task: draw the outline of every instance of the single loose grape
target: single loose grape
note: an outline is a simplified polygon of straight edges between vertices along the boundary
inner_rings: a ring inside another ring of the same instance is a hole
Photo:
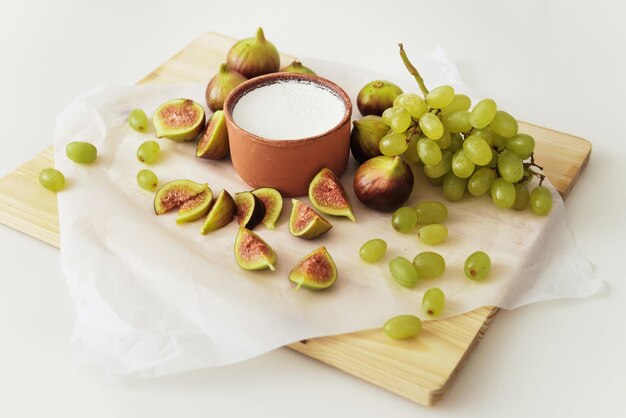
[[[472,161],[475,165],[483,166],[487,165],[490,161],[492,157],[492,149],[484,138],[475,135],[471,135],[463,142],[463,149],[468,159]]]
[[[453,172],[449,172],[449,173],[445,175],[443,183],[443,195],[448,201],[455,202],[459,201],[463,199],[467,184],[468,180],[457,177]]]
[[[418,154],[421,161],[426,165],[436,165],[441,161],[442,157],[442,152],[436,142],[430,139],[426,138],[422,138],[418,141],[417,146]]]
[[[366,262],[371,263],[377,261],[382,258],[385,254],[387,249],[387,243],[382,239],[373,239],[368,241],[362,245],[359,251],[359,255],[362,260]]]
[[[517,134],[516,136],[507,139],[506,144],[506,149],[515,153],[523,160],[528,159],[534,151],[535,146],[535,142],[533,137],[529,135],[525,134]]]
[[[137,181],[140,186],[144,189],[148,191],[156,191],[158,184],[158,179],[154,172],[150,170],[146,169],[141,169],[137,174]]]
[[[498,170],[501,176],[506,180],[511,183],[515,183],[521,180],[524,174],[523,162],[519,156],[515,153],[511,151],[505,150],[499,155],[498,162]]]
[[[410,288],[414,287],[418,279],[416,270],[412,263],[407,259],[401,256],[397,256],[390,260],[389,265],[389,269],[392,276],[401,286],[405,287]]]
[[[467,111],[456,111],[444,116],[443,121],[443,125],[452,133],[461,133],[469,131],[472,127],[469,119],[471,114]]]
[[[405,339],[417,336],[420,332],[422,327],[422,323],[420,319],[413,315],[399,315],[388,320],[384,325],[384,332],[389,338],[396,339]]]
[[[421,227],[418,232],[418,236],[421,241],[425,244],[430,245],[436,245],[446,240],[448,236],[448,230],[444,225],[440,224],[432,224]]]
[[[525,184],[516,184],[515,187],[516,195],[514,203],[511,207],[515,210],[523,210],[527,208],[529,203],[530,198],[530,194]]]
[[[453,157],[451,167],[452,167],[452,171],[457,177],[462,178],[466,178],[470,177],[473,173],[475,168],[475,164],[467,157],[465,151],[462,149],[456,151]]]
[[[529,201],[532,212],[537,215],[544,216],[548,215],[552,209],[552,194],[549,189],[544,186],[539,186],[530,191],[530,201]]]
[[[411,117],[407,111],[403,108],[394,106],[385,110],[382,116],[383,122],[389,126],[394,132],[399,133],[406,131],[411,123]]]
[[[444,273],[446,266],[445,260],[440,254],[433,252],[420,252],[413,260],[413,264],[417,272],[418,278],[423,278],[427,279],[440,277]]]
[[[407,145],[407,149],[405,151],[402,155],[406,161],[413,164],[417,164],[420,162],[419,155],[417,149],[417,143],[420,138],[418,134],[413,134],[410,139]]]
[[[440,115],[445,116],[455,111],[468,110],[471,106],[471,99],[467,95],[461,94],[455,94],[453,101],[448,105],[441,109]]]
[[[498,110],[495,115],[490,125],[493,132],[504,137],[508,138],[512,137],[516,135],[518,131],[518,124],[515,118],[508,113],[500,110]]]
[[[470,279],[478,281],[482,280],[486,277],[490,270],[491,264],[490,257],[486,253],[481,251],[477,251],[472,254],[466,259],[464,267],[464,271],[466,276]]]
[[[480,196],[488,192],[491,188],[493,182],[495,178],[495,173],[493,170],[486,167],[482,167],[475,172],[471,177],[468,182],[467,188],[470,193],[474,196]]]
[[[455,92],[453,87],[448,85],[445,85],[434,88],[426,95],[426,103],[432,108],[436,109],[440,109],[451,104],[455,96]]]
[[[77,163],[91,163],[96,160],[97,156],[97,151],[96,147],[92,144],[85,142],[81,142],[78,141],[74,142],[70,142],[66,147],[66,154],[69,159]]]
[[[447,219],[448,215],[448,211],[446,206],[444,203],[437,201],[423,201],[416,205],[415,209],[417,216],[417,223],[422,225],[437,224],[441,224]]]
[[[442,136],[444,131],[444,127],[441,121],[437,116],[432,113],[426,113],[419,118],[419,126],[423,133],[429,138],[433,140],[437,140]]]
[[[443,176],[451,170],[452,164],[453,152],[447,149],[442,152],[442,157],[440,162],[434,165],[424,165],[424,172],[428,178],[438,178]]]
[[[401,207],[394,212],[392,216],[392,227],[397,231],[403,233],[407,233],[411,231],[417,222],[417,215],[416,210],[412,207]]]
[[[149,124],[148,118],[145,112],[141,109],[134,109],[129,113],[128,120],[129,125],[132,129],[138,132],[146,132],[148,128],[148,122]]]
[[[497,110],[497,106],[494,100],[488,98],[482,100],[478,103],[474,107],[471,112],[470,121],[473,127],[479,129],[487,127],[491,123],[495,116]]]
[[[515,201],[516,193],[515,186],[509,182],[502,178],[498,178],[493,181],[491,188],[491,196],[494,203],[497,207],[504,208],[511,208]]]
[[[57,192],[63,189],[65,185],[65,178],[63,174],[59,171],[53,168],[46,168],[41,170],[39,174],[39,181],[42,186],[47,189],[53,191]]]
[[[422,301],[422,311],[426,314],[432,317],[440,316],[444,309],[445,305],[445,296],[442,290],[435,287],[427,290],[423,296]]]
[[[392,133],[385,136],[380,140],[379,144],[379,148],[382,154],[388,156],[394,156],[399,155],[403,153],[407,150],[408,146],[406,139],[406,135],[402,133]]]
[[[415,94],[406,93],[398,96],[394,99],[393,106],[403,108],[409,113],[411,117],[417,120],[424,114],[428,111],[428,107],[424,99],[419,96]]]
[[[144,163],[149,164],[154,163],[157,159],[160,151],[160,147],[158,143],[154,141],[150,140],[145,142],[140,145],[137,151],[137,156],[138,160]]]

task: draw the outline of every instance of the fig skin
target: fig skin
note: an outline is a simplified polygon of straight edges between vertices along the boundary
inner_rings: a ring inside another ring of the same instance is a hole
[[[201,229],[201,234],[207,234],[223,227],[232,221],[236,213],[237,208],[233,198],[226,190],[222,190],[215,201],[209,212]]]
[[[242,269],[249,270],[261,270],[269,268],[271,271],[275,271],[275,267],[277,256],[272,247],[255,233],[244,227],[240,227],[238,234],[236,238],[234,248],[235,258],[238,264]]]
[[[299,60],[294,60],[291,64],[287,66],[280,69],[279,72],[298,73],[302,74],[306,74],[315,76],[317,75],[313,70],[308,67],[304,66]]]
[[[369,115],[354,121],[350,139],[350,145],[353,156],[360,164],[371,158],[382,155],[379,148],[379,143],[382,138],[389,133],[390,129],[383,121],[381,116],[374,115]]]
[[[227,63],[222,63],[216,75],[212,77],[207,86],[205,94],[205,99],[210,110],[214,112],[223,109],[224,102],[229,93],[237,86],[247,80],[247,78],[235,71],[228,68]]]
[[[283,200],[282,196],[278,190],[271,188],[260,188],[250,192],[262,202],[265,209],[265,214],[261,222],[266,228],[271,230],[275,229],[276,223],[281,215],[283,207]]]
[[[156,192],[154,199],[154,210],[156,215],[161,215],[172,209],[179,207],[186,201],[194,198],[208,189],[208,185],[206,183],[202,184],[189,180],[182,179],[172,181],[165,184]]]
[[[308,196],[313,206],[321,212],[328,215],[335,216],[345,216],[353,222],[357,222],[352,212],[351,204],[344,189],[336,175],[328,168],[323,168],[313,179],[309,185]]]
[[[394,99],[398,96],[403,93],[402,89],[398,86],[388,81],[382,80],[375,80],[365,85],[359,92],[357,98],[357,106],[362,116],[373,115],[381,116],[386,109],[392,107]]]
[[[323,245],[313,251],[300,260],[290,273],[289,280],[297,285],[297,289],[303,287],[312,290],[323,290],[328,288],[335,284],[338,274],[337,268],[332,257]]]
[[[292,209],[289,226],[290,233],[295,237],[306,239],[314,239],[324,234],[330,230],[332,226],[329,222],[311,208],[302,202],[296,199],[292,199]]]
[[[181,205],[176,219],[176,223],[179,224],[195,221],[207,215],[213,203],[213,197],[212,190],[207,186],[204,191],[193,198],[186,201]]]
[[[227,63],[229,68],[239,73],[245,77],[250,78],[278,71],[280,66],[280,58],[277,50],[273,44],[266,39],[262,28],[258,28],[257,32],[255,37],[243,39],[234,44],[228,53],[227,58]]]
[[[398,208],[407,201],[412,192],[414,183],[414,176],[410,166],[403,161],[399,156],[379,156],[368,160],[360,166],[355,174],[353,185],[354,191],[357,197],[362,203],[375,210],[385,212],[392,211]]]
[[[237,211],[235,217],[240,226],[247,228],[251,230],[261,223],[265,215],[265,208],[261,200],[250,192],[241,192],[235,194],[234,200],[236,204]]]
[[[206,159],[217,160],[225,157],[229,151],[229,146],[228,135],[224,113],[223,111],[219,110],[212,115],[207,123],[203,133],[198,142],[196,152],[196,157]]]
[[[155,112],[153,122],[156,132],[158,138],[164,137],[179,142],[184,142],[193,140],[198,137],[205,124],[205,113],[202,106],[190,99],[181,98],[168,101],[160,105]]]

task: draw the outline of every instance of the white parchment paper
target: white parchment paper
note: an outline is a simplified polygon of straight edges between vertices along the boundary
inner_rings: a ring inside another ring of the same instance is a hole
[[[351,184],[356,165],[353,160],[342,181],[351,199],[358,222],[328,217],[335,228],[314,242],[291,237],[287,226],[291,202],[287,199],[277,230],[269,231],[260,226],[256,230],[279,254],[276,272],[245,272],[234,261],[233,245],[237,230],[235,222],[207,236],[198,234],[202,222],[176,226],[174,213],[156,217],[152,208],[153,195],[139,188],[134,177],[142,167],[135,157],[137,146],[155,135],[153,131],[142,135],[131,130],[125,121],[129,111],[137,106],[151,113],[162,101],[185,96],[204,104],[205,83],[194,85],[109,86],[81,95],[60,115],[54,137],[56,166],[68,177],[68,189],[58,194],[61,235],[61,260],[77,311],[72,346],[81,361],[99,364],[107,374],[117,377],[151,377],[241,361],[298,340],[380,327],[390,316],[409,313],[420,315],[420,303],[424,290],[435,285],[447,295],[446,318],[489,304],[509,309],[545,299],[585,297],[601,290],[603,286],[575,245],[566,224],[563,202],[554,191],[554,210],[548,218],[496,208],[487,197],[466,199],[462,202],[449,204],[449,240],[434,248],[419,243],[416,234],[398,234],[390,226],[390,215],[367,210],[354,196]],[[195,159],[195,143],[180,144],[161,138],[162,156],[151,168],[163,183],[182,178],[208,183],[216,195],[223,187],[232,193],[250,189],[239,179],[228,159],[218,162]],[[322,244],[328,248],[340,270],[337,285],[325,292],[297,291],[286,277],[300,258]],[[419,283],[414,290],[397,286],[387,270],[388,259],[400,254],[410,259],[426,249],[442,253],[448,266],[443,277]],[[342,86],[354,98],[360,87],[380,75],[344,65],[307,58],[306,63]],[[466,93],[457,70],[439,49],[419,65],[431,87],[447,82]],[[490,274],[484,282],[472,282],[463,276],[463,261],[476,249],[488,252],[494,263]],[[99,149],[99,159],[92,165],[76,165],[65,157],[65,144],[76,140],[92,142]],[[385,239],[390,247],[385,258],[372,266],[359,261],[358,248],[373,237]],[[443,200],[441,193],[418,174],[410,205],[426,199]],[[395,80],[407,91],[418,91],[401,67]]]

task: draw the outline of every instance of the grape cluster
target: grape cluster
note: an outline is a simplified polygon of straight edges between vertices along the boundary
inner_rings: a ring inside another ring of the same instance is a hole
[[[552,207],[552,194],[542,183],[546,176],[534,170],[534,166],[541,169],[534,160],[535,141],[530,135],[519,133],[517,120],[508,113],[498,108],[494,100],[488,98],[480,101],[471,108],[471,100],[467,95],[456,93],[453,87],[446,85],[428,91],[418,72],[408,59],[404,50],[400,44],[400,54],[408,70],[415,78],[424,96],[407,92],[397,96],[392,106],[384,111],[381,119],[391,130],[381,139],[378,146],[383,155],[392,156],[401,155],[407,162],[422,165],[424,173],[432,184],[442,186],[445,198],[450,201],[460,201],[467,192],[476,197],[489,193],[495,205],[501,208],[525,209],[529,206],[536,215],[548,215]],[[535,177],[539,177],[539,185],[529,192],[527,184]]]

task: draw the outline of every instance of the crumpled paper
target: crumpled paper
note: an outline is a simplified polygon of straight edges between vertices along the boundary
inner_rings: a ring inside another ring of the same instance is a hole
[[[287,199],[277,230],[256,229],[259,234],[278,252],[277,271],[247,272],[237,267],[232,250],[238,226],[234,223],[206,236],[199,234],[200,223],[175,225],[175,213],[154,216],[153,195],[137,187],[136,172],[145,167],[136,160],[136,149],[144,140],[155,139],[153,131],[140,135],[129,128],[126,119],[131,108],[143,108],[150,114],[162,101],[186,96],[204,104],[204,84],[176,85],[108,86],[81,95],[59,116],[54,138],[56,167],[68,177],[68,189],[58,194],[62,267],[77,310],[71,347],[81,361],[100,365],[105,373],[114,377],[152,377],[242,361],[299,340],[380,327],[388,318],[400,314],[420,314],[421,297],[428,287],[438,286],[446,293],[447,301],[444,317],[454,316],[488,304],[511,309],[536,301],[584,297],[602,290],[602,282],[594,278],[592,268],[576,247],[567,226],[563,202],[553,187],[554,209],[549,217],[497,209],[486,196],[449,204],[449,240],[433,248],[420,243],[415,233],[399,234],[390,227],[390,215],[367,210],[355,197],[350,184],[357,164],[352,160],[342,181],[353,204],[358,224],[343,218],[329,218],[334,227],[329,233],[312,242],[295,238],[287,232],[291,202]],[[195,158],[195,144],[158,139],[162,149],[160,160],[151,167],[163,184],[180,177],[208,183],[216,195],[223,187],[232,193],[250,189],[236,174],[229,160],[207,161]],[[324,244],[338,265],[339,277],[334,287],[321,293],[298,289],[287,280],[288,273],[301,257]],[[396,254],[412,259],[418,252],[431,250],[443,254],[448,266],[442,278],[420,282],[414,289],[401,288],[389,275],[387,263]],[[320,74],[340,84],[354,100],[360,86],[381,75],[342,64],[306,59]],[[418,64],[430,86],[448,83],[466,93],[457,70],[440,49]],[[479,249],[490,254],[494,266],[484,282],[469,281],[463,274],[464,258]],[[76,165],[65,157],[65,144],[76,140],[92,142],[100,150],[97,162],[91,165]],[[367,239],[384,238],[390,247],[383,261],[370,265],[360,261],[357,250]],[[417,172],[415,190],[408,204],[428,199],[442,200],[441,190],[430,185]],[[411,78],[399,68],[397,80],[406,91],[418,91]]]

